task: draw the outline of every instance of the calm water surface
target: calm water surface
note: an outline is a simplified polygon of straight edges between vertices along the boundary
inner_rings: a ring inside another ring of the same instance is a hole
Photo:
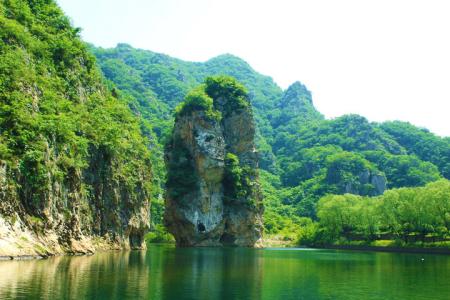
[[[58,257],[45,260],[21,261],[0,261],[0,299],[221,299],[403,299],[412,300],[416,299],[445,300],[450,299],[450,256],[440,255],[383,253],[322,250],[280,249],[238,249],[192,248],[176,249],[171,246],[153,246],[147,251],[101,253],[88,257]]]

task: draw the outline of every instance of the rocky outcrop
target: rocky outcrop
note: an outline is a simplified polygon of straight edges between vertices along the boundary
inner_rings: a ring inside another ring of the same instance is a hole
[[[327,185],[332,193],[339,194],[349,193],[358,195],[369,196],[377,196],[383,194],[386,189],[386,183],[387,183],[385,174],[377,169],[374,165],[361,156],[347,152],[342,152],[328,158],[327,164],[326,175],[324,179],[323,185]]]
[[[366,195],[375,196],[382,195],[386,189],[386,178],[383,173],[378,172],[374,172],[369,170],[365,170],[359,174],[357,178],[359,179],[354,182],[346,182],[343,191],[339,191],[342,193],[349,193],[359,195]]]
[[[382,195],[386,189],[387,184],[385,175],[381,172],[368,169],[366,169],[356,174],[347,173],[345,177],[341,177],[338,182],[334,182],[337,189],[336,192],[340,194],[348,193],[357,195],[374,196]]]
[[[215,84],[220,86],[214,92],[209,92],[212,99],[206,99],[211,107],[194,105],[187,101],[177,116],[172,135],[166,146],[166,161],[168,169],[168,177],[166,197],[165,223],[180,246],[253,246],[260,244],[262,233],[262,199],[258,182],[258,161],[254,143],[255,129],[251,108],[247,98],[225,93],[228,88],[242,88],[234,86],[235,81],[229,78],[218,77],[207,82],[206,90]],[[241,107],[235,105],[237,101],[246,101]],[[216,117],[211,117],[212,111],[216,112]]]

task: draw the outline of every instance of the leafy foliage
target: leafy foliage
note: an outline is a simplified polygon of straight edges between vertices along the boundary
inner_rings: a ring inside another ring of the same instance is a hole
[[[175,241],[174,237],[172,236],[162,224],[157,224],[153,230],[145,235],[145,241],[148,243],[174,243]]]
[[[228,201],[247,201],[249,205],[256,205],[255,199],[252,199],[252,181],[255,177],[256,171],[251,169],[247,166],[241,166],[240,162],[238,157],[232,153],[227,153],[225,160],[224,188],[225,198]],[[250,201],[244,200],[250,197]]]
[[[395,121],[393,122],[386,122],[380,125],[383,130],[388,133],[401,145],[407,150],[408,154],[413,154],[422,160],[430,162],[437,166],[444,177],[450,180],[450,143],[449,138],[441,138],[437,136],[425,129],[418,128],[406,122]]]
[[[112,95],[105,87],[94,57],[87,50],[87,46],[79,39],[79,29],[72,27],[68,19],[53,1],[44,1],[4,0],[0,5],[0,160],[5,161],[17,175],[14,179],[21,198],[26,200],[25,206],[32,215],[41,213],[48,195],[48,189],[57,184],[67,184],[73,177],[86,172],[94,152],[102,152],[114,164],[112,168],[116,178],[125,184],[133,196],[140,187],[149,193],[150,187],[146,185],[140,186],[141,174],[148,172],[150,156],[147,140],[143,137],[138,119],[132,114],[127,106]],[[82,189],[86,191],[88,187],[83,185]]]
[[[238,157],[232,153],[226,153],[225,164],[224,184],[225,192],[225,196],[232,201],[232,200],[246,196],[246,191],[243,189],[242,184],[243,171],[240,166]]]
[[[433,164],[429,162],[423,161],[414,155],[394,155],[380,151],[367,151],[362,153],[366,159],[377,165],[385,173],[387,178],[389,178],[388,185],[389,188],[411,187],[418,186],[422,186],[429,182],[435,181],[441,178],[441,175],[437,167]]]
[[[204,111],[206,116],[212,120],[220,120],[221,116],[220,112],[214,109],[213,103],[213,99],[205,93],[204,87],[200,86],[200,87],[188,93],[184,102],[180,103],[175,109],[175,113],[177,117],[185,116],[189,114],[193,111],[200,111],[198,110]]]
[[[429,184],[424,187],[395,189],[388,191],[383,195],[375,198],[370,198],[347,194],[343,195],[330,195],[321,199],[318,204],[319,229],[321,233],[322,242],[333,243],[362,239],[370,242],[378,239],[397,240],[404,244],[430,241],[428,242],[444,241],[450,239],[450,180],[440,180]]]
[[[166,146],[167,148],[166,153],[170,152],[172,158],[168,159],[167,170],[167,178],[166,187],[168,191],[171,191],[170,197],[174,199],[183,199],[183,196],[195,189],[198,179],[195,169],[193,165],[193,160],[192,156],[187,148],[180,139],[174,138]]]
[[[212,77],[207,77],[205,81],[205,92],[212,98],[217,100],[213,103],[218,110],[218,106],[225,106],[221,109],[225,116],[230,115],[232,112],[248,108],[249,106],[248,96],[247,95],[248,93],[244,86],[235,79],[231,77],[227,76],[216,76]],[[226,99],[226,101],[219,101],[222,99]]]
[[[310,120],[298,126],[295,135],[279,126],[273,147],[273,151],[281,167],[280,177],[285,186],[291,190],[289,202],[297,206],[298,214],[315,218],[314,206],[319,198],[328,193],[341,193],[350,192],[362,195],[376,195],[377,186],[370,182],[365,182],[360,180],[361,175],[369,171],[371,175],[385,176],[388,188],[415,186],[420,186],[441,178],[440,172],[433,163],[422,160],[416,156],[407,154],[407,150],[377,124],[371,124],[364,118],[354,115],[350,115],[331,120]]]

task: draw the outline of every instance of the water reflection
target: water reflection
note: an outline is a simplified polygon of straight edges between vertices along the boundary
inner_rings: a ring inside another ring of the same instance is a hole
[[[146,252],[118,252],[116,253],[102,253],[88,257],[57,257],[46,260],[16,261],[8,261],[0,262],[1,277],[0,282],[0,299],[82,299],[86,298],[97,299],[122,299],[126,298],[133,299],[148,298],[148,269],[145,263]]]
[[[163,290],[162,299],[192,299],[194,294],[199,299],[261,299],[263,276],[263,258],[259,255],[255,255],[255,250],[234,248],[224,249],[206,248],[208,249],[188,248],[182,249],[175,249],[164,256],[163,273]]]
[[[450,292],[448,281],[450,273],[450,257],[441,255],[426,255],[333,251],[301,251],[242,249],[188,248],[176,249],[172,247],[157,246],[145,251],[99,253],[89,257],[57,257],[45,260],[19,261],[0,261],[0,299],[182,299],[448,299]]]

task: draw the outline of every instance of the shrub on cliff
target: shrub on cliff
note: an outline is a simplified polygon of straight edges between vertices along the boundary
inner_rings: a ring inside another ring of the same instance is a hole
[[[229,115],[231,112],[239,110],[248,108],[250,104],[247,91],[245,87],[234,78],[229,76],[213,76],[205,78],[205,93],[217,101],[214,101],[214,106],[217,110],[219,105],[224,105],[222,110],[224,115]],[[225,101],[218,101],[222,98],[227,100]]]
[[[202,85],[197,88],[188,93],[189,94],[185,97],[185,101],[179,104],[175,109],[175,116],[178,117],[187,115],[194,111],[204,111],[205,115],[212,120],[220,120],[221,115],[219,111],[215,110],[213,104],[213,99],[205,93],[205,86]]]

